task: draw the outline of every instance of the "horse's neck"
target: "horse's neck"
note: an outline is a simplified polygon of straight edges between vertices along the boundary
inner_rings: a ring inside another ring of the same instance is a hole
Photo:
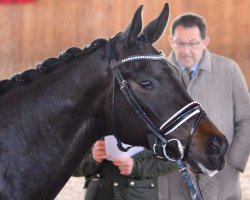
[[[41,76],[34,80],[29,84],[22,86],[17,86],[9,91],[4,95],[0,96],[0,105],[2,120],[6,122],[11,121],[16,121],[16,124],[34,126],[38,125],[42,121],[43,123],[51,121],[53,119],[58,119],[53,122],[67,120],[67,123],[70,123],[71,119],[66,119],[67,117],[72,115],[88,119],[93,117],[93,110],[103,106],[98,104],[104,99],[103,90],[106,79],[106,65],[97,60],[100,58],[91,57],[91,54],[86,56],[81,57],[76,60],[58,67],[52,72]]]
[[[85,58],[78,58],[78,60],[57,68],[55,71],[41,77],[29,85],[14,89],[0,99],[1,114],[0,119],[0,131],[3,137],[7,138],[3,146],[6,150],[6,154],[13,152],[5,157],[6,159],[0,161],[7,163],[11,163],[14,183],[12,187],[17,188],[27,180],[30,185],[41,184],[36,186],[35,191],[29,190],[34,199],[37,192],[46,194],[48,199],[55,195],[55,191],[61,188],[70,176],[74,169],[81,160],[86,152],[91,146],[95,140],[105,134],[106,126],[101,105],[104,101],[103,86],[105,84],[105,66],[101,66],[96,58],[92,58],[88,56]],[[14,176],[22,177],[24,172],[29,173],[27,179],[21,180]],[[39,182],[34,179],[38,174],[43,174]],[[34,165],[38,165],[37,169]],[[19,191],[24,193],[27,191]]]

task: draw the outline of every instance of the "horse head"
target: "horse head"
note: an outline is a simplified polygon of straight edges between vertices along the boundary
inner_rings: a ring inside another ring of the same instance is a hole
[[[142,30],[142,21],[141,17],[142,5],[137,9],[131,22],[125,31],[119,33],[109,40],[107,47],[107,54],[110,64],[110,72],[113,77],[112,87],[113,89],[112,107],[107,109],[113,111],[112,115],[113,131],[117,138],[127,143],[135,145],[140,145],[149,148],[150,145],[146,136],[147,134],[152,142],[153,135],[153,144],[151,142],[151,146],[155,152],[158,145],[163,156],[169,160],[183,159],[187,161],[193,170],[197,173],[203,172],[212,175],[215,171],[223,168],[225,161],[225,157],[228,147],[228,143],[225,137],[208,118],[205,113],[200,104],[192,100],[180,80],[180,74],[177,68],[171,65],[164,57],[163,53],[155,49],[152,44],[157,41],[163,32],[168,21],[169,11],[168,5],[166,4],[160,15]]]

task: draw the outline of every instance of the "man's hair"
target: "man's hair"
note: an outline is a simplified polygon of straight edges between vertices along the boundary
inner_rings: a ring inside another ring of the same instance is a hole
[[[175,31],[177,27],[178,26],[182,26],[186,28],[198,27],[200,32],[200,37],[203,39],[207,38],[206,37],[207,29],[207,25],[205,19],[201,16],[197,14],[193,13],[184,13],[184,14],[179,16],[173,20],[170,31],[171,35],[174,35]]]

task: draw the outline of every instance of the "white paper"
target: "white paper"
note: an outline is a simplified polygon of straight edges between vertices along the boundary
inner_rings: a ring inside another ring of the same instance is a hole
[[[106,152],[108,156],[109,157],[106,159],[111,161],[115,158],[130,157],[137,153],[141,152],[144,148],[145,147],[138,146],[134,146],[131,148],[126,152],[121,151],[117,146],[117,142],[116,138],[112,135],[111,135],[104,137],[105,143]],[[131,145],[129,145],[122,143],[124,148],[125,148]]]

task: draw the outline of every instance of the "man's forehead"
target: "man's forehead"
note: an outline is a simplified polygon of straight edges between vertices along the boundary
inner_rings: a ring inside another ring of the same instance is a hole
[[[176,39],[184,40],[188,39],[189,41],[194,40],[200,39],[201,37],[200,38],[200,33],[199,28],[195,26],[193,27],[189,27],[177,26],[174,33],[173,38]]]

